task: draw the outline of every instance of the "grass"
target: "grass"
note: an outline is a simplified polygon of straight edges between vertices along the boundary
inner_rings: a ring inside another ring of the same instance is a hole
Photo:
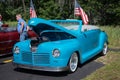
[[[109,46],[110,50],[109,50],[107,55],[105,56],[103,56],[99,58],[96,60],[94,61],[101,62],[104,64],[105,64],[105,66],[97,70],[90,75],[89,75],[85,78],[82,80],[120,80],[120,26],[116,27],[115,28],[111,26],[112,27],[108,26],[104,27],[106,26],[102,27],[100,27],[101,29],[105,31],[108,35],[109,39]]]
[[[120,52],[109,51],[108,53],[109,54],[103,57],[98,58],[96,61],[98,62],[102,62],[106,65],[105,66],[97,70],[93,73],[90,75],[89,75],[84,79],[82,80],[120,80]]]
[[[105,26],[100,28],[105,31],[108,35],[109,41],[110,42],[109,47],[116,47],[114,48],[120,47],[120,26],[118,26],[114,28],[111,26]]]

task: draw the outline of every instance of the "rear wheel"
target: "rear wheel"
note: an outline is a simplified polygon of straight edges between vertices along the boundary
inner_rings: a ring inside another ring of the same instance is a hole
[[[71,72],[75,72],[78,66],[78,57],[77,53],[73,53],[69,61],[69,65],[68,65],[70,73]]]
[[[102,56],[105,56],[107,53],[108,49],[108,45],[105,41],[104,45],[103,50],[101,53]]]

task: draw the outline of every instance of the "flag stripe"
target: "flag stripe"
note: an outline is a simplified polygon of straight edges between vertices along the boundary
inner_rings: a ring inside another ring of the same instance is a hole
[[[74,14],[77,16],[81,16],[82,19],[84,24],[88,24],[89,21],[88,18],[87,14],[85,13],[76,0],[75,1],[75,9]]]
[[[80,8],[81,16],[84,23],[85,24],[87,24],[87,21],[85,15],[86,15],[82,8]]]

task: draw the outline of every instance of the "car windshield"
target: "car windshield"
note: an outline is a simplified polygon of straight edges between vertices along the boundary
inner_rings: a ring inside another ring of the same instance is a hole
[[[50,22],[52,22],[65,28],[69,30],[78,30],[80,23],[75,21],[69,20],[65,20],[61,21],[57,20],[53,20]]]

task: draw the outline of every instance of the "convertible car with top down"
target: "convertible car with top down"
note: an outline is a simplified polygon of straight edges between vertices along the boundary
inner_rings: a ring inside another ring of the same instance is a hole
[[[98,28],[98,27],[90,25],[82,25],[82,21],[80,20],[46,20],[39,18],[33,18],[31,19],[30,19],[28,24],[37,35],[37,37],[33,39],[29,39],[22,42],[19,42],[14,45],[13,52],[13,62],[15,66],[15,67],[20,68],[32,69],[36,70],[49,71],[58,72],[63,71],[67,71],[74,72],[77,70],[78,66],[78,64],[82,64],[84,63],[98,54],[105,55],[106,55],[107,52],[108,38],[106,33]]]

